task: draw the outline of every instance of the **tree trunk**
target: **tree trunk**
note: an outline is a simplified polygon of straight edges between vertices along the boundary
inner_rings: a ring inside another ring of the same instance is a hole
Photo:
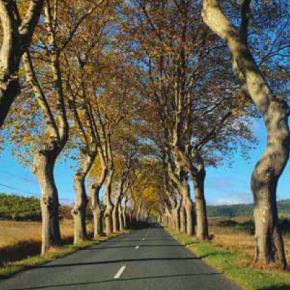
[[[168,195],[170,201],[171,207],[171,211],[168,209],[170,216],[170,227],[171,229],[175,229],[175,221],[176,213],[175,215],[176,211],[177,203],[176,199],[173,195],[169,194]]]
[[[173,211],[174,225],[174,229],[178,231],[180,231],[180,211],[182,203],[182,199],[180,199],[177,203],[175,209]]]
[[[128,228],[127,221],[127,210],[126,203],[125,201],[124,206],[122,209],[122,215],[124,227],[124,229],[127,229]]]
[[[184,202],[182,202],[182,204],[180,208],[180,229],[181,233],[186,233],[186,222],[185,209]]]
[[[124,223],[122,210],[121,201],[119,204],[118,214],[119,228],[119,229],[121,232],[124,231]]]
[[[190,197],[190,191],[189,186],[187,180],[183,180],[182,185],[182,192],[184,204],[184,208],[186,213],[186,233],[191,236],[194,234],[193,215],[193,203]]]
[[[112,218],[113,204],[111,200],[111,190],[114,172],[114,170],[110,170],[108,179],[107,188],[105,194],[106,207],[104,215],[105,217],[105,231],[106,235],[110,235],[111,234],[113,229]]]
[[[41,255],[44,255],[52,246],[61,245],[61,238],[59,222],[59,202],[57,189],[55,184],[53,170],[54,172],[55,159],[56,159],[55,155],[50,152],[41,151],[36,154],[33,165],[31,169],[32,173],[34,173],[39,183],[41,189],[42,195],[40,200],[42,216],[42,244]]]
[[[136,220],[137,222],[141,220],[141,216],[142,206],[142,202],[140,202],[137,209]]]
[[[130,224],[132,225],[134,222],[134,212],[132,209],[130,212]]]
[[[290,137],[287,119],[289,117],[283,112],[284,108],[280,102],[272,101],[270,105],[265,119],[268,135],[268,139],[266,148],[262,157],[257,164],[252,175],[251,187],[254,198],[254,207],[256,251],[255,261],[264,264],[269,264],[277,259],[286,267],[287,263],[284,248],[284,242],[278,224],[278,214],[276,197],[277,185],[279,179],[287,163],[289,156]]]
[[[136,220],[136,203],[132,197],[131,199],[131,204],[129,214],[130,226],[132,226]]]
[[[100,183],[96,182],[91,184],[90,192],[91,200],[91,209],[93,214],[94,230],[94,239],[96,239],[102,235],[103,235],[103,223],[102,225],[103,212],[101,206],[101,204],[99,198],[99,193],[101,189],[102,185]]]
[[[74,244],[76,244],[83,241],[87,239],[86,222],[86,212],[88,201],[86,193],[84,181],[85,181],[85,177],[84,175],[77,172],[74,177],[74,183],[75,187],[76,199],[74,206],[71,213],[74,219]]]
[[[197,237],[201,240],[207,240],[209,239],[208,228],[208,224],[206,208],[206,202],[204,194],[204,185],[205,175],[206,177],[205,171],[203,172],[198,174],[194,180],[193,179],[194,186],[195,202],[196,218],[197,224],[196,233]]]
[[[91,200],[91,209],[93,214],[94,228],[94,239],[96,239],[101,236],[103,235],[103,212],[100,201],[99,196],[100,191],[105,181],[108,172],[107,169],[106,165],[103,158],[102,152],[101,151],[100,156],[102,167],[102,171],[98,181],[91,184],[90,192]]]
[[[105,218],[105,231],[106,235],[110,235],[111,234],[113,229],[112,220],[112,216],[113,206],[111,201],[107,201],[106,204],[106,209],[104,214]],[[110,198],[106,197],[107,200]],[[106,194],[108,194],[107,192]]]
[[[186,222],[186,231],[187,235],[192,236],[194,233],[193,216],[193,203],[190,197],[185,200]]]
[[[74,176],[74,185],[76,196],[75,203],[71,213],[74,219],[74,244],[76,244],[87,239],[86,222],[86,212],[87,208],[88,200],[85,187],[85,179],[94,161],[97,154],[97,148],[94,148],[86,157],[83,166],[78,170]]]
[[[251,98],[262,113],[267,131],[267,145],[262,157],[257,164],[254,170],[251,181],[251,187],[254,199],[255,238],[256,244],[256,252],[255,263],[268,264],[275,260],[275,252],[277,253],[277,257],[285,269],[287,266],[283,240],[278,225],[278,217],[277,210],[276,193],[278,181],[289,159],[289,152],[290,136],[288,124],[288,118],[290,113],[288,104],[283,98],[275,96],[264,79],[247,44],[248,17],[250,8],[250,1],[245,2],[246,5],[241,5],[243,19],[240,31],[234,26],[224,14],[217,0],[203,0],[203,7],[202,16],[206,24],[220,37],[226,41],[233,58],[234,69],[242,84],[242,88]]]
[[[169,210],[167,203],[165,206],[165,213],[166,225],[167,227],[172,228],[171,225],[172,227],[171,221],[171,217],[172,215],[170,209]]]
[[[118,232],[120,230],[119,226],[119,222],[118,218],[119,214],[119,209],[120,197],[118,194],[115,199],[115,202],[112,214],[113,228],[113,232]]]

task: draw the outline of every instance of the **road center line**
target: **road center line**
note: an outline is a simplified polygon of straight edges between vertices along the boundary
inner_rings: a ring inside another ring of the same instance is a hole
[[[119,279],[122,274],[126,268],[126,267],[124,264],[119,270],[114,277],[114,279]]]
[[[139,249],[139,245],[138,244],[135,248],[135,249]]]

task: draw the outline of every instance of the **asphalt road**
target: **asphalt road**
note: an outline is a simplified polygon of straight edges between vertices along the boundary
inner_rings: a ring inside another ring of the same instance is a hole
[[[174,239],[161,227],[152,227],[131,232],[101,244],[82,250],[63,258],[53,261],[34,269],[16,275],[0,282],[0,290],[36,290],[40,289],[53,290],[95,290],[99,289],[106,290],[150,290],[189,290],[193,289],[220,290],[236,290],[240,289],[215,270],[207,265]]]

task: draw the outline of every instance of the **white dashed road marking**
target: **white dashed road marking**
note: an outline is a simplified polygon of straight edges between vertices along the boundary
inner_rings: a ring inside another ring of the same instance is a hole
[[[126,268],[126,267],[124,264],[119,270],[114,277],[114,279],[119,279],[122,274]]]

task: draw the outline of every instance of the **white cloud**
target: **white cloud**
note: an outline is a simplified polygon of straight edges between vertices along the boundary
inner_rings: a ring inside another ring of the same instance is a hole
[[[209,203],[211,205],[223,205],[240,204],[253,203],[253,201],[252,194],[249,192],[228,192],[224,193],[219,194],[221,195],[215,194],[217,196],[214,198],[212,197]]]

